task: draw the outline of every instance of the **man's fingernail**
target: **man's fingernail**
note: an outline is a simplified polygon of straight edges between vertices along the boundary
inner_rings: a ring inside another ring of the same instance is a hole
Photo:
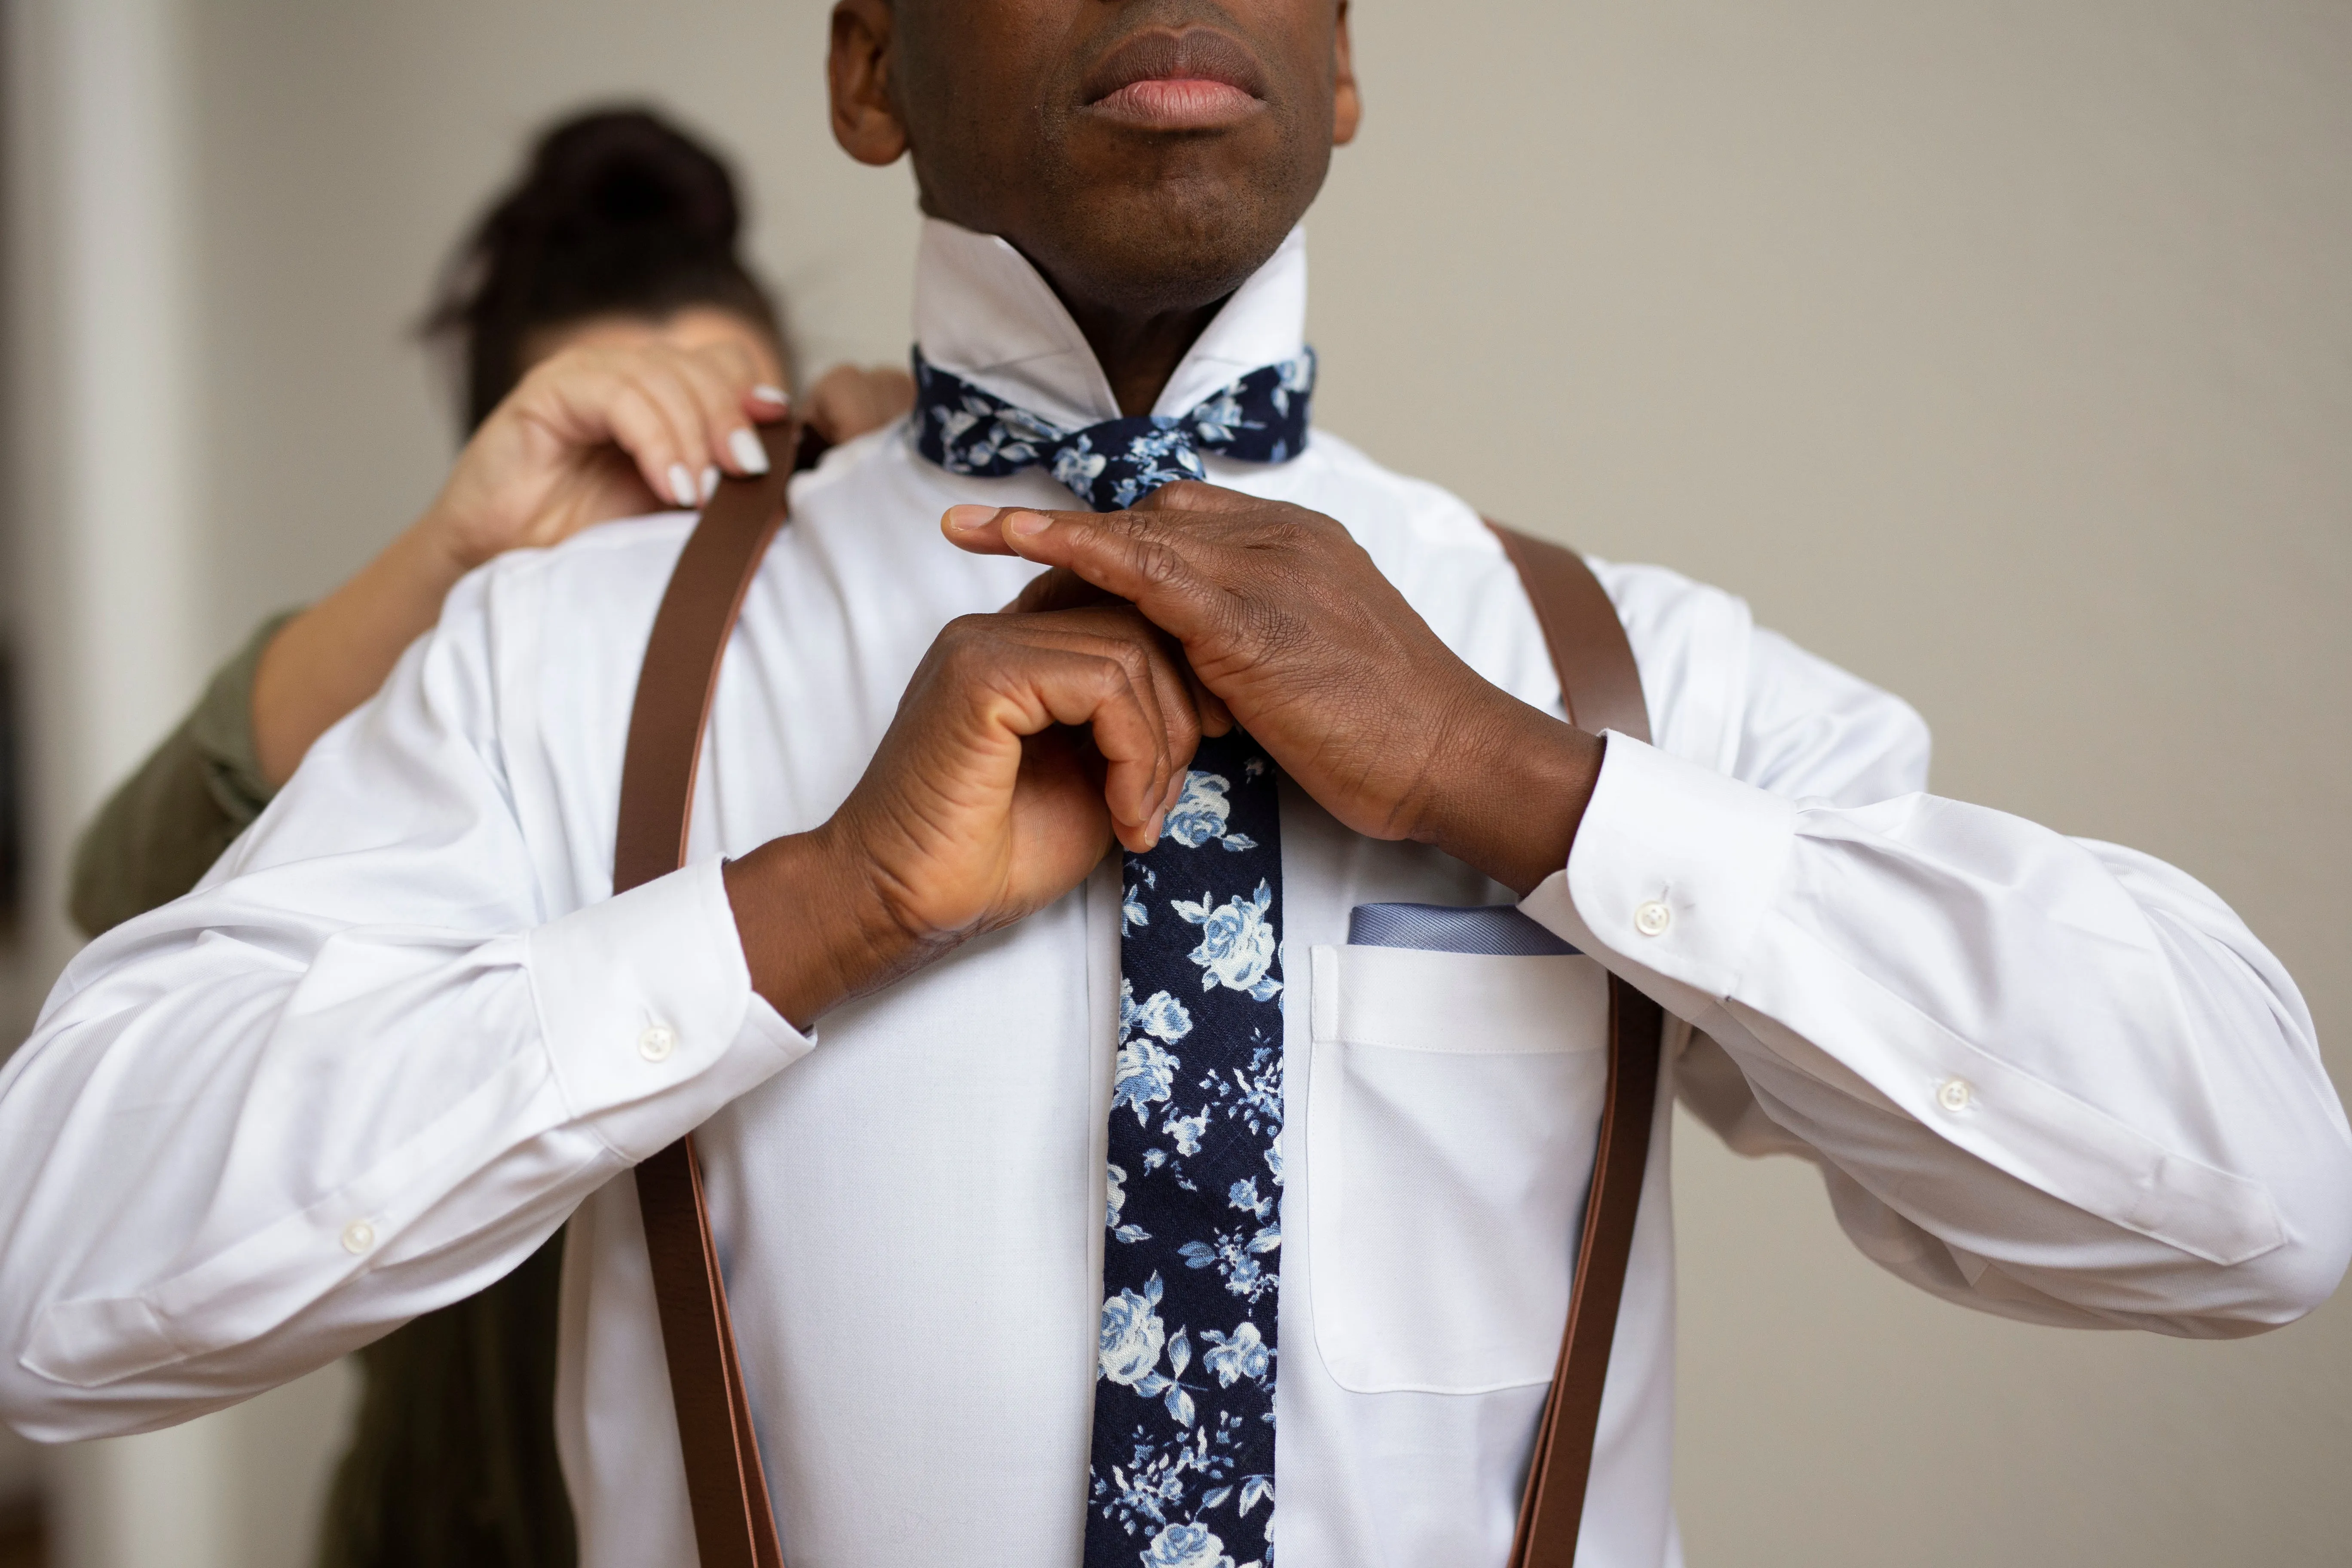
[[[781,407],[790,406],[790,396],[779,387],[762,384],[751,387],[751,395],[756,399]]]
[[[988,526],[997,515],[998,509],[977,504],[961,504],[949,508],[943,516],[949,529],[959,531],[972,531]]]
[[[667,476],[673,498],[680,506],[690,509],[699,505],[697,488],[693,476],[683,463],[674,463],[668,468]]]
[[[714,495],[721,478],[720,470],[715,466],[706,466],[700,476],[700,497],[705,503]]]
[[[769,470],[769,461],[765,449],[759,438],[749,429],[738,428],[728,436],[729,450],[736,464],[749,475],[765,475]]]
[[[1033,537],[1042,533],[1051,526],[1051,519],[1041,513],[1031,511],[1019,511],[1013,514],[1010,522],[1012,531],[1020,535]]]

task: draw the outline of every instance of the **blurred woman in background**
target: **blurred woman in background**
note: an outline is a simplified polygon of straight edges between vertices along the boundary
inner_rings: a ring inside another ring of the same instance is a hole
[[[180,897],[264,808],[320,735],[374,693],[407,646],[434,625],[446,593],[469,570],[509,548],[551,545],[597,521],[700,503],[725,472],[757,472],[766,461],[751,426],[784,414],[790,356],[780,311],[741,260],[735,184],[717,156],[653,115],[627,110],[583,114],[543,134],[520,183],[488,212],[447,268],[425,331],[460,363],[468,441],[434,505],[367,566],[316,605],[268,619],[218,672],[186,719],[106,804],[79,845],[71,889],[74,918],[92,934]],[[417,1319],[359,1353],[365,1384],[352,1444],[338,1470],[320,1554],[326,1568],[568,1568],[577,1555],[551,1425],[562,1231],[518,1270],[474,1298]],[[803,398],[804,417],[828,440],[844,441],[903,414],[914,391],[904,373],[840,368]]]

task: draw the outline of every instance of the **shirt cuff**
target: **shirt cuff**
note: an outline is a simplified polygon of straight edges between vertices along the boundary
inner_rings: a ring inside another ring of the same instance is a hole
[[[1649,971],[1678,989],[1719,1003],[1734,989],[1790,861],[1798,814],[1796,804],[1613,731],[1608,733],[1602,767],[1564,869],[1549,878],[1522,900],[1524,912],[1589,952],[1597,945],[1632,968]]]
[[[719,858],[715,856],[540,927],[530,935],[526,963],[554,1077],[572,1115],[633,1163],[656,1152],[809,1051],[814,1044],[753,992]]]

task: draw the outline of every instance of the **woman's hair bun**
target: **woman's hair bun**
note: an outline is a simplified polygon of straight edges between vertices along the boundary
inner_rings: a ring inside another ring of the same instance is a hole
[[[520,378],[527,341],[535,332],[604,314],[660,318],[692,305],[710,305],[734,311],[782,338],[774,308],[737,254],[742,217],[732,174],[719,155],[657,115],[638,108],[614,108],[573,115],[542,132],[530,153],[522,179],[488,210],[446,270],[425,331],[463,351],[469,426],[479,423]]]
[[[740,217],[732,177],[715,155],[648,111],[618,109],[584,115],[553,127],[535,146],[523,183],[499,209],[510,243],[644,247],[730,255],[739,236]]]

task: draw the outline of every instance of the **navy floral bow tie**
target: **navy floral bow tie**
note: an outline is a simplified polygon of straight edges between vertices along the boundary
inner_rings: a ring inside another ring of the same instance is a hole
[[[918,384],[918,447],[923,456],[952,473],[995,478],[1040,466],[1097,511],[1123,510],[1164,483],[1206,478],[1199,455],[1204,450],[1247,461],[1280,463],[1297,454],[1306,444],[1316,363],[1311,348],[1297,357],[1253,371],[1180,416],[1148,416],[1119,418],[1065,430],[913,355]]]

